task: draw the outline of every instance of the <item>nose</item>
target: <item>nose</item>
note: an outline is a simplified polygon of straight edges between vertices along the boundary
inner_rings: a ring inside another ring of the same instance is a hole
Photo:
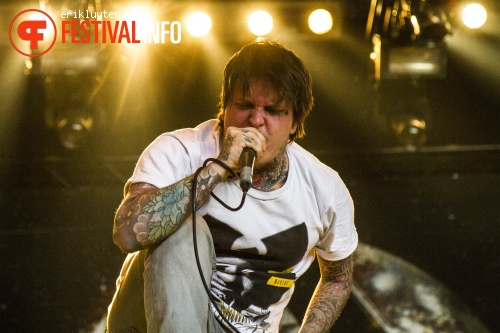
[[[257,128],[263,125],[264,123],[265,112],[263,109],[259,108],[254,108],[249,118],[249,122],[251,126]]]

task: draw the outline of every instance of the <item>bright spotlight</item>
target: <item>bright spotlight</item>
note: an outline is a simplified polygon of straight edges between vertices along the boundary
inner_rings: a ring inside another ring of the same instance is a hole
[[[249,28],[252,33],[258,36],[263,36],[267,34],[272,31],[273,27],[273,21],[272,17],[267,11],[260,10],[253,13],[249,16],[248,23]]]
[[[124,16],[125,21],[134,21],[143,22],[152,21],[152,16],[148,10],[147,9],[138,7],[138,8],[134,7],[127,10]]]
[[[462,13],[462,21],[467,27],[471,29],[475,29],[479,28],[483,26],[487,19],[487,13],[485,9],[482,5],[478,4],[470,4],[465,7]]]
[[[46,27],[38,30],[43,34],[44,41],[48,36],[52,37],[53,33],[52,29],[48,28],[51,27],[52,23],[48,17],[48,16],[43,14],[39,12],[37,12],[30,16],[29,21],[45,21]]]
[[[310,30],[316,34],[324,34],[331,30],[333,23],[332,15],[326,10],[322,9],[317,9],[310,14],[308,19],[308,23]]]
[[[198,37],[202,37],[206,35],[210,32],[212,25],[212,21],[210,17],[207,13],[201,11],[197,11],[189,15],[188,19],[187,17],[186,27],[189,33],[193,36]]]
[[[124,21],[126,21],[130,29],[132,28],[132,24],[136,25],[135,26],[136,34],[136,38],[141,40],[145,40],[149,33],[153,21],[153,17],[150,12],[150,11],[145,8],[139,7],[132,7],[127,10],[124,16]]]

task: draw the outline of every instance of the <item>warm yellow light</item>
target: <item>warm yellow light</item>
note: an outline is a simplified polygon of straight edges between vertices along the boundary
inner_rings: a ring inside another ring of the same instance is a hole
[[[186,26],[187,29],[190,34],[196,37],[202,37],[206,35],[210,32],[212,25],[212,21],[210,17],[207,13],[201,11],[197,11],[189,15],[187,19]]]
[[[141,7],[131,7],[126,10],[123,20],[127,23],[129,29],[132,29],[133,24],[135,27],[135,33],[136,39],[142,40],[146,40],[150,32],[153,22],[153,17],[151,13],[148,9]]]
[[[134,21],[139,22],[149,22],[153,21],[152,15],[151,15],[150,11],[145,8],[139,7],[130,7],[126,12],[124,16],[124,20],[128,22]]]
[[[29,17],[30,22],[31,21],[41,20],[45,21],[50,22],[50,21],[46,14],[45,16],[43,13],[37,12],[33,14]]]
[[[39,29],[39,32],[43,34],[44,38],[44,40],[49,36],[53,36],[53,32],[54,30],[52,27],[52,22],[48,17],[48,16],[42,13],[38,12],[36,12],[30,16],[29,21],[45,21],[46,27],[43,29]]]
[[[252,33],[258,36],[263,36],[267,34],[272,31],[273,27],[273,21],[272,17],[267,11],[260,10],[253,13],[249,16],[248,23],[249,28]]]
[[[475,29],[479,28],[485,24],[487,17],[487,13],[485,9],[482,5],[478,4],[470,4],[465,7],[462,13],[462,20],[468,28]]]
[[[411,15],[411,19],[410,19],[414,30],[414,34],[416,35],[420,35],[421,33],[421,31],[419,23],[417,17],[415,15]]]
[[[331,30],[333,24],[333,20],[331,14],[327,10],[321,9],[317,9],[310,14],[308,20],[309,27],[311,31],[317,34],[324,34]]]

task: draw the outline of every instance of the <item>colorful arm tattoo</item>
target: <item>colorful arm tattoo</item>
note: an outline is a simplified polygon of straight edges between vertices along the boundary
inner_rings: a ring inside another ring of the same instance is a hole
[[[129,194],[118,210],[115,221],[115,234],[121,234],[126,238],[133,236],[137,242],[137,246],[133,246],[135,251],[159,242],[173,233],[192,212],[191,203],[193,176],[189,176],[169,186],[159,189],[149,184],[141,183],[133,184],[129,190]],[[209,165],[201,171],[197,180],[196,189],[196,204],[198,208],[206,199],[215,186],[221,181],[222,177],[212,169]]]
[[[352,274],[353,268],[352,255],[342,260],[336,261],[327,261],[318,257],[321,275],[320,281],[314,293],[306,313],[304,322],[299,332],[302,333],[310,333],[329,332],[334,323],[340,315],[349,297],[352,286]]]

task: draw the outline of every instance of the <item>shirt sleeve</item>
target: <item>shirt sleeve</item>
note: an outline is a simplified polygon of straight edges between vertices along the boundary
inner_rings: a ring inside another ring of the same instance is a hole
[[[358,243],[358,237],[354,222],[354,208],[353,201],[347,188],[338,175],[337,176],[334,183],[333,197],[330,193],[331,198],[323,216],[327,226],[323,236],[318,243],[316,247],[317,254],[325,260],[334,261],[344,259],[354,252]]]
[[[183,144],[174,136],[167,134],[162,134],[149,145],[140,156],[132,176],[126,183],[124,191],[127,192],[131,184],[141,182],[148,183],[157,187],[162,188],[188,176],[190,168],[189,157],[187,150]]]

